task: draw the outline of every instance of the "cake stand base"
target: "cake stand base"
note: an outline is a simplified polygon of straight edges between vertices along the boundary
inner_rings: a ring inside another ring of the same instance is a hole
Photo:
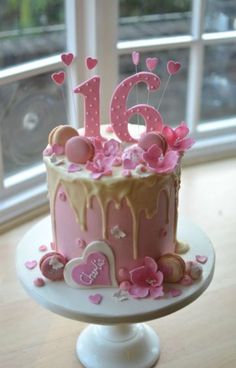
[[[114,326],[108,326],[90,325],[84,330],[78,338],[76,348],[77,355],[82,364],[87,368],[122,368],[126,367],[135,368],[151,368],[159,358],[160,354],[160,347],[159,338],[155,331],[146,324],[119,324]]]

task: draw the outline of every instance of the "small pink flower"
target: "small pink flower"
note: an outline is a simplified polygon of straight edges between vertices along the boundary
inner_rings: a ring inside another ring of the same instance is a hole
[[[138,146],[133,146],[125,150],[122,156],[123,163],[124,169],[126,169],[131,170],[136,168],[139,164],[143,163],[143,149]]]
[[[57,144],[53,144],[52,149],[54,154],[55,152],[55,155],[63,155],[64,153],[64,147],[56,143]]]
[[[164,156],[162,153],[161,149],[156,145],[152,145],[147,151],[143,153],[143,158],[146,163],[151,170],[157,173],[168,173],[173,172],[178,162],[179,156],[178,152],[172,151],[168,151]]]
[[[112,156],[114,157],[119,156],[120,152],[120,143],[114,139],[110,139],[104,143],[103,151],[105,156]]]
[[[172,150],[180,152],[184,152],[192,147],[192,146],[195,142],[194,139],[185,137],[189,134],[189,130],[188,128],[184,122],[181,122],[179,126],[174,129],[173,129],[169,126],[165,126],[163,129],[162,133],[166,140],[169,146]]]
[[[148,295],[155,299],[160,297],[164,295],[163,290],[163,275],[161,271],[158,271],[158,267],[156,262],[150,257],[145,257],[144,265],[136,268],[130,271],[131,286],[128,291],[130,295],[136,298],[146,298]]]
[[[85,168],[93,173],[91,175],[93,179],[99,179],[103,176],[110,176],[112,173],[112,169],[113,157],[107,157],[103,155],[105,154],[99,153],[94,157],[93,161],[88,161]]]

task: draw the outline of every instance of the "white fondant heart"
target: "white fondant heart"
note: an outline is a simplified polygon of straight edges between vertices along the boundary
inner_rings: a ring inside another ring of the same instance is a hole
[[[115,267],[114,256],[112,251],[110,247],[107,243],[100,241],[96,241],[89,244],[86,248],[84,252],[83,257],[73,259],[66,264],[64,271],[64,278],[67,284],[73,287],[80,288],[113,287],[117,286],[115,274]]]

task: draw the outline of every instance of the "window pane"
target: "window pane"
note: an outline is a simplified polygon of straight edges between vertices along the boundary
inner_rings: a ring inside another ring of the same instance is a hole
[[[236,68],[235,64],[236,54],[236,46],[234,42],[233,44],[216,45],[212,46],[206,46],[205,51],[204,73],[203,77],[202,100],[202,106],[201,121],[208,121],[229,118],[236,115],[236,105],[235,101],[236,91]]]
[[[8,67],[14,65],[24,62],[36,59],[57,53],[65,49],[65,37],[64,14],[64,0],[41,0],[37,1],[21,0],[22,1],[13,0],[11,1],[0,1],[0,51],[0,68]]]
[[[50,79],[50,74],[45,74],[9,84],[0,88],[0,127],[2,143],[2,150],[4,169],[4,176],[5,178],[22,170],[27,169],[42,161],[42,152],[46,144],[49,131],[55,126],[66,121],[65,105],[61,88],[54,85]]]
[[[181,35],[190,33],[191,15],[191,0],[152,0],[148,1],[142,0],[134,0],[132,1],[120,0],[119,5],[120,10],[119,27],[119,40],[127,40],[142,39]]]
[[[138,67],[138,71],[143,71],[147,70],[145,62],[147,57],[158,57],[159,61],[158,65],[155,71],[161,79],[161,88],[156,92],[150,92],[148,97],[147,86],[141,83],[131,91],[128,101],[128,107],[138,104],[150,102],[148,103],[156,108],[157,108],[159,104],[161,96],[166,84],[168,77],[166,66],[168,60],[173,60],[181,62],[182,66],[181,70],[175,75],[171,77],[165,94],[162,100],[159,110],[163,117],[164,122],[174,126],[185,119],[187,88],[188,69],[189,57],[189,49],[182,49],[180,50],[160,51],[157,53],[142,54],[140,58],[140,64]],[[124,55],[120,57],[120,80],[121,80],[135,73],[135,68],[132,62],[130,55]],[[133,118],[130,122],[137,123],[137,118]],[[139,117],[139,123],[144,123],[141,117]]]
[[[205,27],[205,32],[222,32],[236,29],[236,4],[235,0],[206,0]]]

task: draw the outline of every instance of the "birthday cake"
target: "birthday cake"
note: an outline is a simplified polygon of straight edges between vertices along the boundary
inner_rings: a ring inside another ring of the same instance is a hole
[[[135,298],[158,298],[164,295],[163,286],[165,282],[172,283],[183,282],[187,284],[201,276],[201,266],[195,261],[186,263],[179,253],[188,246],[179,243],[176,237],[178,214],[178,197],[180,185],[181,161],[184,154],[195,142],[188,136],[189,130],[183,121],[175,129],[163,123],[163,119],[159,111],[149,104],[137,104],[131,108],[127,108],[127,99],[130,91],[141,83],[145,83],[149,92],[153,93],[160,88],[160,78],[153,72],[159,61],[155,58],[147,58],[146,63],[148,71],[138,72],[122,81],[116,88],[112,96],[110,106],[110,123],[106,125],[99,125],[100,76],[95,76],[74,88],[74,92],[82,95],[85,101],[84,128],[78,130],[69,125],[58,125],[49,135],[48,144],[43,153],[47,174],[53,238],[51,244],[51,250],[42,257],[39,264],[42,275],[52,281],[63,280],[72,288],[119,288]],[[168,80],[180,70],[180,64],[170,60],[167,65]],[[145,122],[145,126],[128,124],[132,115],[141,115]],[[53,81],[59,86],[64,83],[65,71],[52,74]],[[62,60],[68,68],[73,61],[73,54],[62,54]],[[86,58],[87,69],[93,69],[97,63],[96,59]],[[134,51],[132,55],[133,64],[137,67],[140,55]],[[42,287],[43,282],[38,279],[35,284]]]

